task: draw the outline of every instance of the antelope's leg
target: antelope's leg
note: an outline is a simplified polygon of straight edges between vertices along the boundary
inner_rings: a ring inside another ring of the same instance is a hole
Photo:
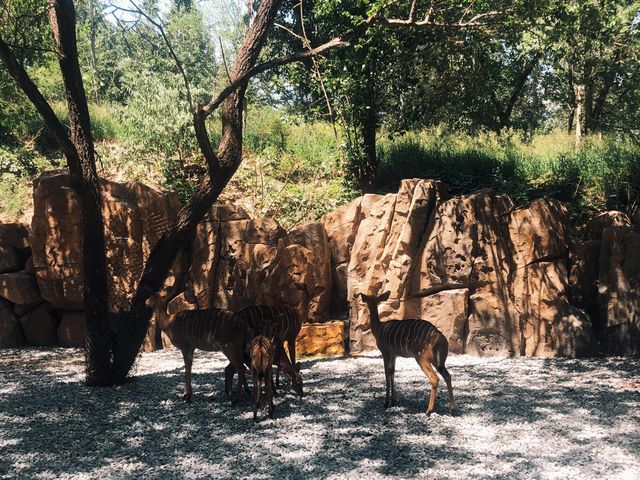
[[[385,408],[391,406],[391,391],[392,375],[393,377],[392,371],[395,363],[391,356],[383,354],[383,358],[385,375],[386,388],[385,405],[384,403]]]
[[[188,403],[191,401],[192,393],[192,368],[194,349],[187,348],[182,350],[183,357],[185,366],[185,380],[183,400]]]
[[[276,340],[276,344],[274,358],[273,362],[276,366],[276,379],[275,386],[273,386],[273,393],[277,393],[276,388],[279,388],[280,384],[279,383],[280,365],[281,355],[285,354],[283,344]]]
[[[265,389],[269,405],[268,410],[270,419],[273,417],[273,372],[272,367],[270,364],[267,369],[265,380]]]
[[[252,369],[253,383],[253,407],[254,405],[253,414],[253,418],[255,422],[257,419],[257,412],[260,399],[260,382],[259,375],[257,371]]]
[[[434,370],[431,363],[432,359],[430,353],[426,350],[424,350],[417,359],[419,364],[421,368],[428,378],[431,385],[431,392],[429,398],[428,408],[427,409],[426,414],[429,415],[433,412],[435,405],[437,394],[437,389],[439,381],[438,375]]]
[[[296,364],[296,354],[295,352],[296,338],[294,337],[287,339],[288,348],[289,352],[289,358],[291,363],[295,368]]]
[[[453,416],[456,412],[456,404],[454,398],[451,377],[448,371],[444,365],[440,366],[437,369],[444,379],[446,383],[448,391],[448,395],[450,408],[450,412]]]
[[[225,371],[225,392],[226,396],[230,399],[232,394],[233,386],[233,380],[236,370],[230,362],[225,368],[224,373]],[[240,380],[240,374],[239,376],[239,382]]]
[[[395,406],[396,404],[395,381],[395,373],[396,359],[394,356],[390,361],[390,377],[391,399],[391,406]]]

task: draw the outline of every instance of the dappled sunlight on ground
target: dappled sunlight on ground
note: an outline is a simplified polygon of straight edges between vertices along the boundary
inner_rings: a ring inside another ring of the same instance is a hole
[[[398,359],[396,378],[398,406],[385,410],[382,359],[377,355],[301,362],[306,394],[301,400],[286,387],[275,399],[275,417],[267,420],[265,408],[259,412],[262,421],[254,425],[249,399],[233,408],[223,395],[223,369],[227,362],[221,354],[197,352],[194,365],[194,397],[191,406],[181,403],[183,368],[180,351],[173,350],[144,354],[138,361],[135,380],[121,387],[89,389],[83,385],[83,355],[79,350],[0,350],[0,477],[83,478],[179,477],[200,478],[342,478],[346,477],[513,478],[640,478],[640,361],[620,358],[583,360],[541,359],[483,359],[453,355],[448,361],[460,412],[455,417],[449,416],[444,381],[440,385],[436,414],[426,418],[427,380],[413,359]]]

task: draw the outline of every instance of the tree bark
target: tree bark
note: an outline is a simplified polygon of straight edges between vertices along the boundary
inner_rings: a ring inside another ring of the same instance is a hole
[[[363,164],[360,167],[358,181],[363,193],[370,193],[374,192],[377,186],[379,164],[376,149],[376,136],[378,124],[377,109],[375,98],[376,92],[373,78],[373,74],[367,75],[364,101],[364,109],[362,121],[362,133],[364,152]]]
[[[581,83],[574,83],[575,105],[575,143],[578,148],[581,145],[582,141],[584,121],[585,117],[585,85]]]
[[[108,322],[107,278],[103,221],[98,177],[95,164],[95,156],[88,107],[78,60],[75,26],[75,9],[72,0],[50,0],[48,6],[50,22],[65,88],[72,142],[78,155],[66,156],[74,188],[80,197],[83,219],[83,242],[84,300],[87,322],[86,350],[87,362],[87,383],[97,385],[108,385],[111,360],[111,334]]]

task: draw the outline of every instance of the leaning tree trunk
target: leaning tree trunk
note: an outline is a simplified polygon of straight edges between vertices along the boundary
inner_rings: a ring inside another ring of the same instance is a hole
[[[180,251],[188,245],[194,237],[198,223],[216,200],[237,169],[242,159],[243,110],[244,98],[247,85],[245,81],[229,95],[221,106],[222,134],[217,154],[213,153],[203,119],[200,123],[197,116],[202,114],[202,107],[196,114],[196,133],[199,145],[208,164],[210,178],[206,179],[184,207],[180,210],[176,224],[160,239],[153,249],[147,261],[130,309],[120,326],[114,353],[114,363],[112,373],[112,383],[124,382],[138,354],[148,328],[151,310],[145,305],[150,293],[161,289],[171,266]],[[278,0],[261,2],[256,16],[238,53],[230,77],[231,82],[247,74],[254,66],[263,47],[282,1]]]

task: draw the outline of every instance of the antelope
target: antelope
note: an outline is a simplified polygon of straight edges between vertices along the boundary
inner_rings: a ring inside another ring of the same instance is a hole
[[[248,390],[243,359],[245,345],[250,337],[246,324],[239,318],[234,317],[231,311],[215,308],[196,310],[185,310],[172,315],[167,314],[167,306],[159,293],[153,292],[146,304],[156,312],[159,326],[168,336],[172,344],[182,351],[185,367],[185,382],[183,399],[186,403],[191,401],[192,393],[192,367],[194,350],[199,349],[205,351],[222,351],[231,363],[232,368],[238,372],[239,378],[235,402],[240,399],[242,385]],[[227,395],[231,399],[231,389],[224,388]]]
[[[299,283],[295,283],[296,289],[303,291],[303,299],[302,303],[304,310],[304,315],[301,317],[296,309],[288,306],[278,306],[256,305],[247,307],[240,311],[236,315],[243,320],[254,333],[256,335],[260,334],[276,338],[283,343],[286,341],[288,345],[290,363],[299,371],[299,366],[296,362],[295,345],[297,337],[301,329],[303,321],[308,317],[309,307],[309,300],[316,291],[322,291],[322,287],[315,287],[310,293],[306,285]],[[279,385],[280,365],[277,365],[276,381],[276,385]]]
[[[378,348],[382,354],[385,368],[386,388],[385,408],[396,405],[394,376],[395,372],[395,364],[397,356],[408,357],[414,357],[432,385],[426,414],[430,415],[434,410],[439,379],[433,367],[441,374],[447,384],[450,410],[451,414],[455,414],[456,408],[450,374],[445,367],[445,363],[448,353],[448,340],[432,323],[417,319],[380,321],[378,310],[378,303],[385,301],[389,298],[390,292],[388,291],[378,297],[360,294],[370,311],[371,327]]]
[[[293,387],[297,394],[301,397],[303,396],[303,383],[300,371],[299,364],[295,366],[291,363],[286,352],[285,352],[281,341],[274,337],[274,353],[273,364],[282,369],[289,378]],[[235,369],[232,364],[229,363],[225,369],[225,390],[231,390]],[[250,359],[246,359],[245,362],[250,369],[251,366]],[[275,386],[273,388],[274,394],[277,393]]]
[[[261,384],[261,380],[264,380],[265,388],[265,393],[268,403],[268,412],[270,419],[273,415],[273,377],[272,366],[274,355],[274,343],[267,337],[260,335],[253,338],[250,347],[250,357],[251,369],[253,380],[253,419],[257,422],[257,412],[260,401]]]

